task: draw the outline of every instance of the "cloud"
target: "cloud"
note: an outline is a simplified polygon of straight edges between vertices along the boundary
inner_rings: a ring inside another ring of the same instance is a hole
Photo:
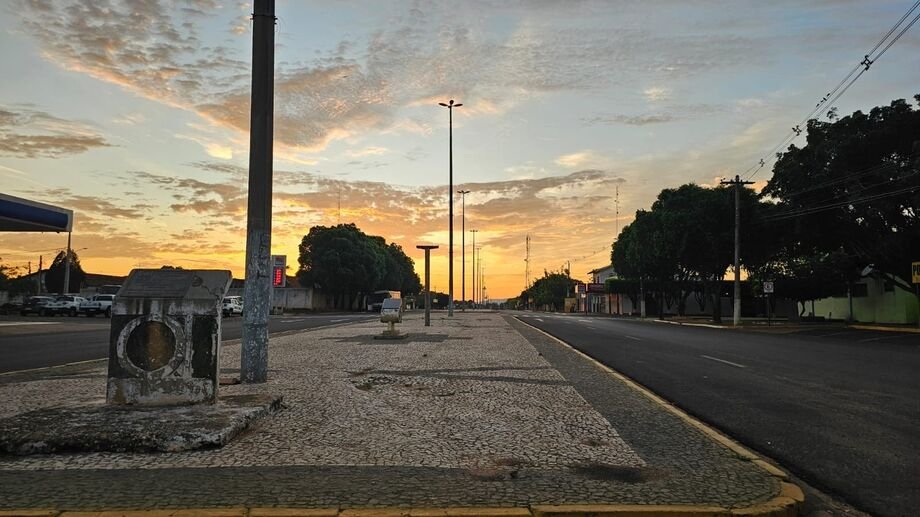
[[[56,117],[45,112],[22,106],[0,106],[0,154],[17,158],[58,158],[63,156],[82,153],[97,148],[110,146],[110,144],[89,125]]]
[[[598,159],[591,150],[588,150],[578,152],[560,156],[555,161],[555,163],[561,166],[569,168],[578,168],[598,161]]]
[[[636,126],[640,126],[670,122],[676,120],[675,116],[671,114],[661,113],[652,113],[654,114],[632,115],[621,115],[598,116],[582,120],[589,124],[622,124]]]
[[[645,89],[642,93],[646,100],[650,102],[658,102],[663,100],[667,100],[671,98],[671,90],[667,88],[661,87],[652,87]]]
[[[394,14],[388,24],[374,31],[362,48],[347,39],[305,64],[284,61],[284,49],[279,47],[279,65],[275,80],[275,138],[279,157],[309,164],[309,154],[322,151],[334,141],[358,137],[372,131],[430,131],[426,123],[405,113],[435,99],[454,98],[464,103],[457,117],[490,116],[505,112],[533,96],[556,91],[592,91],[652,74],[665,78],[695,74],[748,63],[764,51],[752,38],[733,34],[638,30],[625,21],[611,27],[610,11],[587,3],[584,12],[572,10],[567,4],[542,4],[536,9],[484,3],[476,7],[485,14],[459,17],[449,4],[424,4]],[[61,66],[118,85],[141,96],[195,112],[214,123],[244,134],[249,128],[249,54],[223,46],[203,44],[198,24],[187,21],[189,16],[219,18],[242,31],[240,11],[210,3],[172,4],[76,0],[67,2],[24,2],[18,10],[28,33],[37,40],[45,57]],[[489,12],[509,18],[511,30],[503,33],[489,30]],[[655,85],[644,92],[651,101],[666,100],[671,90]],[[630,16],[642,15],[643,7],[627,6],[620,10]],[[559,18],[577,23],[552,23]]]

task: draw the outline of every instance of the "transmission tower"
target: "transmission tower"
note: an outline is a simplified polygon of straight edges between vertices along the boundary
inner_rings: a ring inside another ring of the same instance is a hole
[[[531,283],[530,278],[531,274],[530,267],[530,258],[531,242],[531,238],[529,234],[527,234],[525,239],[526,243],[525,262],[525,289],[529,289]]]

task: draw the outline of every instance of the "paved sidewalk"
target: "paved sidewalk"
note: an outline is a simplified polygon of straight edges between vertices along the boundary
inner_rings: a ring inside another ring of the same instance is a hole
[[[0,509],[89,509],[214,508],[239,507],[359,508],[537,507],[541,505],[694,505],[733,509],[775,503],[785,488],[777,472],[770,472],[741,448],[729,448],[577,352],[510,317],[492,313],[457,313],[454,319],[435,313],[431,327],[422,327],[422,314],[413,312],[399,328],[411,336],[401,342],[373,340],[385,325],[375,322],[327,328],[271,339],[269,383],[221,387],[221,394],[281,393],[286,408],[223,448],[193,452],[141,454],[103,453],[15,457],[0,455]],[[0,376],[0,419],[48,406],[90,406],[105,399],[105,362]],[[239,345],[224,347],[221,358],[225,377],[238,374]]]

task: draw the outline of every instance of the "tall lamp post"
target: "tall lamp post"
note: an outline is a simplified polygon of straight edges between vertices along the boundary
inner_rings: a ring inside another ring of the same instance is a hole
[[[466,300],[465,295],[465,195],[471,192],[463,189],[456,191],[461,195],[462,203],[461,222],[462,220],[461,230],[462,242],[461,246],[462,252],[461,271],[462,285],[461,289],[462,295],[461,297],[462,301],[461,310],[465,310],[465,304]]]
[[[445,103],[439,103],[439,105],[448,108],[449,112],[449,187],[448,191],[449,195],[449,289],[448,312],[448,317],[452,317],[454,305],[453,280],[453,184],[452,179],[453,175],[452,166],[452,109],[455,107],[461,107],[463,103],[457,103],[452,99]]]
[[[472,264],[473,268],[472,281],[472,293],[473,309],[477,308],[476,307],[476,298],[477,300],[476,291],[476,251],[475,238],[478,231],[477,229],[473,229],[469,231],[472,233],[472,245],[473,249],[472,254]]]

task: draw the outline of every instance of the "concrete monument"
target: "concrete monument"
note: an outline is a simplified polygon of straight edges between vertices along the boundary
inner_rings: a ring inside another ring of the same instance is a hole
[[[216,270],[155,270],[137,269],[132,271],[116,296],[112,311],[107,390],[107,403],[116,405],[168,406],[215,402],[218,390],[219,350],[221,335],[221,303],[232,279],[230,271]]]

